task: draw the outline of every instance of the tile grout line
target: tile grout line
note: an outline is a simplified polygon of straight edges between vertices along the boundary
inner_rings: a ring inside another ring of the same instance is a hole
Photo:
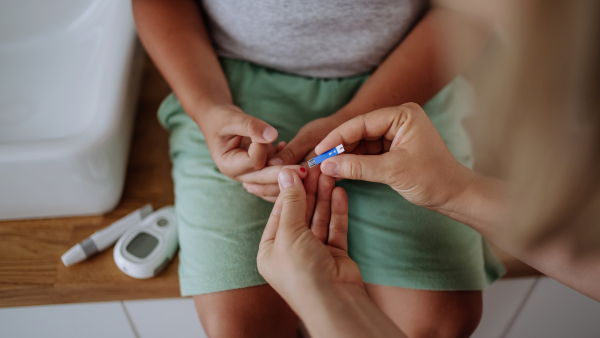
[[[123,301],[120,301],[120,303],[123,309],[127,319],[131,327],[134,334],[135,338],[140,338],[140,336],[125,306],[124,305]]]
[[[523,309],[528,301],[539,281],[541,277],[538,276],[527,292],[525,296],[519,305],[517,309],[507,325],[500,335],[501,338],[506,338],[510,332],[514,324],[517,320]]]

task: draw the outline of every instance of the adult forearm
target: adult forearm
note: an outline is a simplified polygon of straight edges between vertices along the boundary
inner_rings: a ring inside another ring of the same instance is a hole
[[[455,175],[457,181],[464,182],[468,184],[464,190],[457,190],[451,199],[446,204],[435,210],[451,218],[471,227],[486,237],[494,241],[500,240],[505,231],[510,219],[509,213],[509,206],[511,202],[508,183],[497,179],[482,176],[476,174],[464,166],[460,166]]]
[[[380,108],[396,106],[409,102],[423,104],[429,100],[470,64],[476,58],[488,37],[490,31],[489,27],[454,11],[440,8],[434,8],[429,11],[413,29],[394,51],[390,54],[365,83],[350,102],[339,113],[345,120]],[[449,58],[447,48],[450,40],[456,48],[461,50],[457,57]]]
[[[304,293],[306,297],[292,305],[303,321],[312,337],[317,338],[325,337],[329,338],[378,337],[406,337],[369,297],[364,289],[354,285],[331,285],[325,288],[312,289]]]
[[[221,104],[231,104],[232,100],[228,85],[206,29],[197,2],[193,0],[132,0],[134,16],[139,35],[146,50],[169,84],[188,114],[197,121],[200,114],[208,110],[210,106]]]
[[[564,230],[546,238],[538,243],[531,243],[522,237],[530,235],[531,225],[525,224],[514,215],[512,206],[519,201],[515,195],[516,188],[511,186],[506,182],[477,175],[471,172],[471,182],[466,190],[445,206],[435,210],[471,227],[509,253],[543,273],[572,288],[595,299],[600,301],[600,288],[597,283],[600,278],[600,255],[597,251],[592,255],[585,256],[578,254],[580,244],[572,233],[574,230],[566,224]]]

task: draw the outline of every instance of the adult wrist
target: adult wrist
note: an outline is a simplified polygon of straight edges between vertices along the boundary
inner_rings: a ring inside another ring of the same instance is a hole
[[[473,185],[474,182],[478,179],[478,175],[470,169],[459,163],[457,163],[457,167],[449,182],[447,190],[449,191],[449,197],[440,205],[431,209],[445,215],[450,216],[458,210],[462,208],[461,206],[469,204],[469,190]]]
[[[319,287],[315,290],[303,290],[304,298],[309,299],[301,310],[294,309],[303,321],[311,335],[316,338],[323,337],[383,337],[387,338],[394,337],[405,337],[395,325],[368,296],[363,286],[353,284],[326,284]]]
[[[321,325],[321,321],[325,320],[332,313],[339,313],[340,309],[347,309],[359,299],[363,297],[368,297],[364,289],[356,285],[334,284],[323,284],[311,283],[302,288],[302,292],[297,293],[297,298],[291,301],[292,306],[299,316],[309,328],[312,326]]]

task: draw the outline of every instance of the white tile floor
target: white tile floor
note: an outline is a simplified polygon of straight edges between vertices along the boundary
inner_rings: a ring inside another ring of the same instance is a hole
[[[159,337],[195,337],[202,338],[206,337],[196,316],[192,300],[188,298],[168,299],[45,306],[0,309],[0,338],[71,337],[150,338]],[[533,337],[556,338],[561,337],[596,338],[600,337],[600,304],[548,278],[505,279],[495,284],[484,292],[484,312],[481,324],[472,338],[528,338]]]

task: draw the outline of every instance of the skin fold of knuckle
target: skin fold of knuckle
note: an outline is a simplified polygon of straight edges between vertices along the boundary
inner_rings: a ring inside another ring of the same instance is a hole
[[[286,162],[293,164],[296,162],[295,158],[294,150],[292,149],[288,146],[286,149],[285,147],[281,153],[280,158]]]
[[[251,118],[247,118],[246,120],[245,118],[244,125],[245,129],[250,136],[255,135],[257,132],[256,128],[257,130],[256,122],[255,120]]]
[[[345,173],[347,173],[350,178],[358,180],[362,179],[362,166],[361,162],[356,160],[357,161],[351,161],[347,163]],[[345,171],[341,171],[341,173],[343,172]]]
[[[300,191],[296,189],[297,190],[287,191],[284,196],[284,204],[294,204],[302,202],[306,197]],[[292,189],[294,188],[289,188]]]

